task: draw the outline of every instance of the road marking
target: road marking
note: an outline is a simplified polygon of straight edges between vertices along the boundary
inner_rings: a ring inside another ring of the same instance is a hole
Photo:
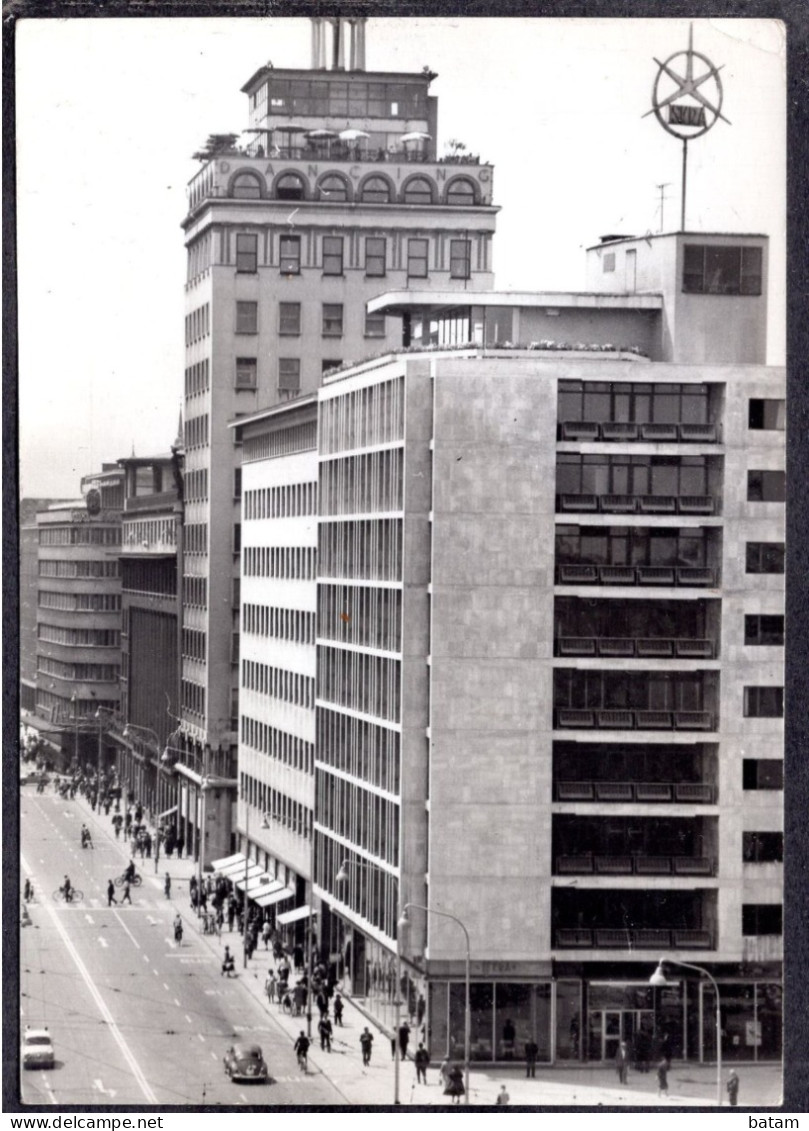
[[[210,1054],[213,1059],[218,1059],[217,1054],[213,1051],[212,1050]]]
[[[93,925],[94,924],[94,920],[92,916],[86,913],[85,914],[85,918],[88,923],[89,924]]]
[[[185,1016],[188,1023],[192,1023],[192,1019],[187,1013]]]
[[[168,945],[171,949],[176,949],[177,945],[175,941],[167,937],[164,940]]]
[[[112,1098],[117,1094],[117,1091],[113,1089],[109,1089],[104,1088],[103,1083],[100,1079],[95,1079],[93,1082],[93,1087],[99,1091],[99,1092]]]
[[[197,1034],[199,1040],[203,1042],[205,1042],[206,1039],[204,1035],[200,1033]]]
[[[157,969],[153,969],[153,972],[155,976],[159,976],[158,970]]]
[[[50,1081],[43,1071],[43,1083],[51,1104],[56,1105],[57,1101]]]
[[[180,1002],[176,997],[174,1000],[174,1004],[179,1007],[180,1006]]]
[[[137,949],[141,949],[139,944],[130,931],[126,926],[125,922],[121,918],[119,913],[116,909],[113,913],[115,917],[130,938]]]
[[[143,958],[143,960],[148,963],[149,962],[149,958],[144,953]]]
[[[103,998],[94,983],[74,945],[53,908],[43,904],[46,913],[50,918],[61,938],[65,947],[73,959],[78,970],[106,1021],[110,1032],[120,1049],[131,1069],[136,1081],[149,1104],[157,1105],[158,1101],[139,1065],[128,1046]],[[31,871],[22,855],[20,859],[25,872]]]
[[[168,984],[164,983],[163,982],[163,986],[166,991],[169,991],[169,987]]]
[[[161,920],[154,919],[151,915],[147,915],[147,920],[150,924],[151,925],[158,925],[160,921]]]
[[[103,948],[108,948],[108,944],[107,942],[103,937],[99,936],[97,941],[98,941]]]

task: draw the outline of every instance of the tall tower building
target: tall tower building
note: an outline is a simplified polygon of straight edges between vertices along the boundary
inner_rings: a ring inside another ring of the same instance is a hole
[[[183,653],[180,703],[186,755],[177,768],[193,791],[209,773],[235,786],[238,652],[240,458],[229,422],[318,389],[323,373],[402,345],[399,316],[366,312],[366,301],[381,292],[417,287],[438,293],[479,292],[492,288],[491,243],[497,210],[492,204],[492,168],[460,148],[445,158],[436,157],[437,99],[429,94],[433,72],[386,73],[365,71],[365,18],[312,20],[312,68],[277,69],[267,62],[242,87],[249,100],[249,123],[241,145],[237,135],[212,136],[199,156],[203,164],[189,186],[189,210],[183,225],[188,256],[184,425],[186,500],[183,582],[183,640],[194,641],[194,650]],[[207,807],[208,829],[202,857],[225,854],[230,847],[230,793],[222,788],[219,808]]]

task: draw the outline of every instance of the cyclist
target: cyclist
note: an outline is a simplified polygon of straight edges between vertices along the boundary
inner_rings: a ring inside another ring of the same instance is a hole
[[[305,1072],[307,1069],[307,1055],[310,1044],[309,1040],[304,1031],[301,1031],[299,1036],[294,1045],[294,1049],[297,1055],[298,1064]]]
[[[93,844],[90,831],[84,823],[81,830],[81,843],[83,848],[88,846],[93,849]]]
[[[134,882],[136,877],[136,867],[134,862],[131,858],[129,864],[124,872],[124,880],[130,884]]]
[[[64,883],[60,889],[64,896],[65,902],[70,902],[73,890],[69,875],[64,875]]]

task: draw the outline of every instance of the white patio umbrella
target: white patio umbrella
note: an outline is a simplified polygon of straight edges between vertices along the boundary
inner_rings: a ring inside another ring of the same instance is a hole
[[[357,140],[361,138],[367,138],[370,136],[367,132],[357,129],[349,128],[340,132],[339,136],[341,140],[350,141]]]
[[[426,140],[432,139],[430,134],[415,131],[409,133],[403,134],[400,139],[403,142]]]

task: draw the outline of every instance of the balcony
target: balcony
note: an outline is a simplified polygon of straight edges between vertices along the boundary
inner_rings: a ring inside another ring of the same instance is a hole
[[[715,799],[713,786],[709,783],[664,781],[656,782],[620,782],[592,780],[576,781],[556,781],[555,786],[556,801],[565,802],[592,801],[619,803],[655,804],[659,803],[712,804]]]
[[[705,495],[693,496],[689,495],[677,496],[645,496],[574,494],[562,494],[557,497],[557,513],[649,514],[671,514],[709,516],[716,513],[714,497]]]
[[[576,585],[620,585],[638,586],[685,587],[713,588],[717,586],[717,571],[710,567],[690,567],[615,566],[588,564],[562,564],[557,567],[557,584]]]
[[[713,641],[705,639],[655,638],[626,638],[560,637],[556,639],[556,654],[560,657],[608,657],[657,659],[678,658],[712,659],[716,656]]]
[[[558,927],[553,934],[553,946],[559,949],[591,949],[595,948],[629,950],[649,949],[653,950],[682,949],[715,950],[711,932],[704,930],[689,930],[660,928],[618,929],[591,929]]]
[[[680,712],[637,710],[589,710],[558,708],[556,712],[556,729],[577,729],[666,730],[690,730],[709,731],[715,729],[716,723],[713,713],[705,711],[691,712]]]
[[[663,876],[697,876],[705,878],[712,877],[715,871],[715,861],[709,857],[670,856],[661,854],[627,855],[609,855],[583,853],[574,855],[561,855],[556,857],[554,874],[558,875]]]
[[[604,442],[686,443],[705,443],[714,444],[720,442],[719,430],[716,424],[664,424],[621,422],[565,421],[559,425],[559,437],[561,441]]]

